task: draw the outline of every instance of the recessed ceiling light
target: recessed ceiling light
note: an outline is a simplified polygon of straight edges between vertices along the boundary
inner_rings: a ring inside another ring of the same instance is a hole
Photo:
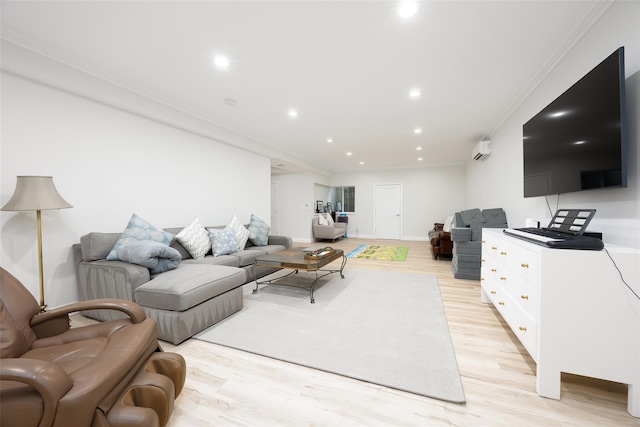
[[[297,111],[292,109],[288,111],[288,116],[294,118],[298,116],[298,112]]]
[[[418,89],[414,89],[409,92],[409,96],[412,98],[416,98],[421,96],[421,90]]]
[[[417,1],[402,1],[399,6],[397,10],[398,15],[403,18],[409,18],[413,16],[417,13],[419,9],[419,5]]]
[[[327,138],[326,141],[328,143],[333,143],[334,141],[334,139],[332,138]]]
[[[352,156],[352,152],[347,152],[346,155],[348,156]]]
[[[415,130],[414,128],[414,133],[417,134],[418,134],[422,133],[422,129],[420,128],[416,128]]]
[[[423,149],[421,148],[423,147],[420,146],[416,147],[417,152],[418,151],[421,151]]]
[[[214,58],[214,64],[219,68],[224,69],[228,68],[230,64],[229,60],[226,56],[222,55],[216,55]]]
[[[360,161],[359,163],[360,165],[364,165],[364,161]]]
[[[420,157],[416,160],[421,161],[424,159],[421,157]]]

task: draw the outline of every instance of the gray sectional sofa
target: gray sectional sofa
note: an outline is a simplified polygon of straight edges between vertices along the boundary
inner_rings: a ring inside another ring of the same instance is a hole
[[[176,269],[152,275],[147,267],[117,260],[111,261],[105,259],[122,234],[93,232],[81,237],[81,243],[73,246],[74,256],[76,260],[77,286],[79,301],[100,298],[118,298],[133,301],[142,306],[148,316],[156,321],[159,339],[177,344],[243,308],[243,296],[242,285],[273,272],[278,269],[253,266],[256,257],[292,247],[291,237],[270,235],[266,246],[255,246],[249,240],[243,249],[228,255],[213,256],[209,254],[201,259],[193,259],[187,250],[175,239],[169,245],[181,254],[182,259]],[[120,315],[116,312],[95,310],[82,313],[88,317],[103,321],[115,319]],[[170,228],[164,230],[175,235],[183,228]],[[220,229],[225,227],[208,227]]]
[[[507,221],[505,211],[501,208],[488,209],[482,210],[476,208],[454,213],[454,225],[451,230],[451,239],[453,242],[453,254],[451,268],[455,278],[475,280],[480,280],[482,241],[482,228],[507,228]]]

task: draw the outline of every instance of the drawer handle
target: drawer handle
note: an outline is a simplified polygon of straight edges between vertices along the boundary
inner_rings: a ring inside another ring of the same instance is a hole
[[[501,279],[499,280],[506,281],[507,279],[507,278],[503,276],[499,278]]]
[[[497,247],[496,246],[492,246],[491,249],[493,250],[497,250]]]
[[[484,264],[485,260],[486,259],[481,259],[481,263],[482,261]]]
[[[521,299],[526,300],[530,299],[529,298],[528,295],[521,295]]]
[[[526,330],[528,329],[524,326],[520,326],[519,329],[520,330],[524,332],[528,331]]]
[[[501,251],[500,253],[501,255],[505,255],[508,253],[505,251]]]
[[[493,290],[489,292],[492,294],[493,295],[497,294],[496,293],[496,291]]]
[[[486,243],[486,241],[485,240],[481,240],[481,243]]]
[[[485,280],[484,277],[481,277],[480,280],[483,281]]]
[[[529,268],[529,265],[526,263],[522,263],[521,266],[523,268]]]
[[[502,306],[506,305],[505,304],[504,302],[500,301],[498,304]]]
[[[498,270],[494,268],[493,269],[492,267],[491,272],[495,272]]]

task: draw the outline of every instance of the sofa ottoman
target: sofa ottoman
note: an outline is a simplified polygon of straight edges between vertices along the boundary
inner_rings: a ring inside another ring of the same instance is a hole
[[[158,276],[134,290],[135,301],[143,307],[148,316],[156,320],[159,339],[177,344],[189,338],[195,334],[240,310],[243,306],[242,286],[246,279],[245,271],[239,268],[219,265],[215,266],[203,264],[182,265]]]

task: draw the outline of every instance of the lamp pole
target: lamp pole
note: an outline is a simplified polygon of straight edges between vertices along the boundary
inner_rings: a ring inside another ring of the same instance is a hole
[[[38,256],[39,278],[40,310],[45,312],[46,306],[44,299],[44,285],[43,262],[42,233],[41,210],[36,210],[37,226],[37,236]]]

